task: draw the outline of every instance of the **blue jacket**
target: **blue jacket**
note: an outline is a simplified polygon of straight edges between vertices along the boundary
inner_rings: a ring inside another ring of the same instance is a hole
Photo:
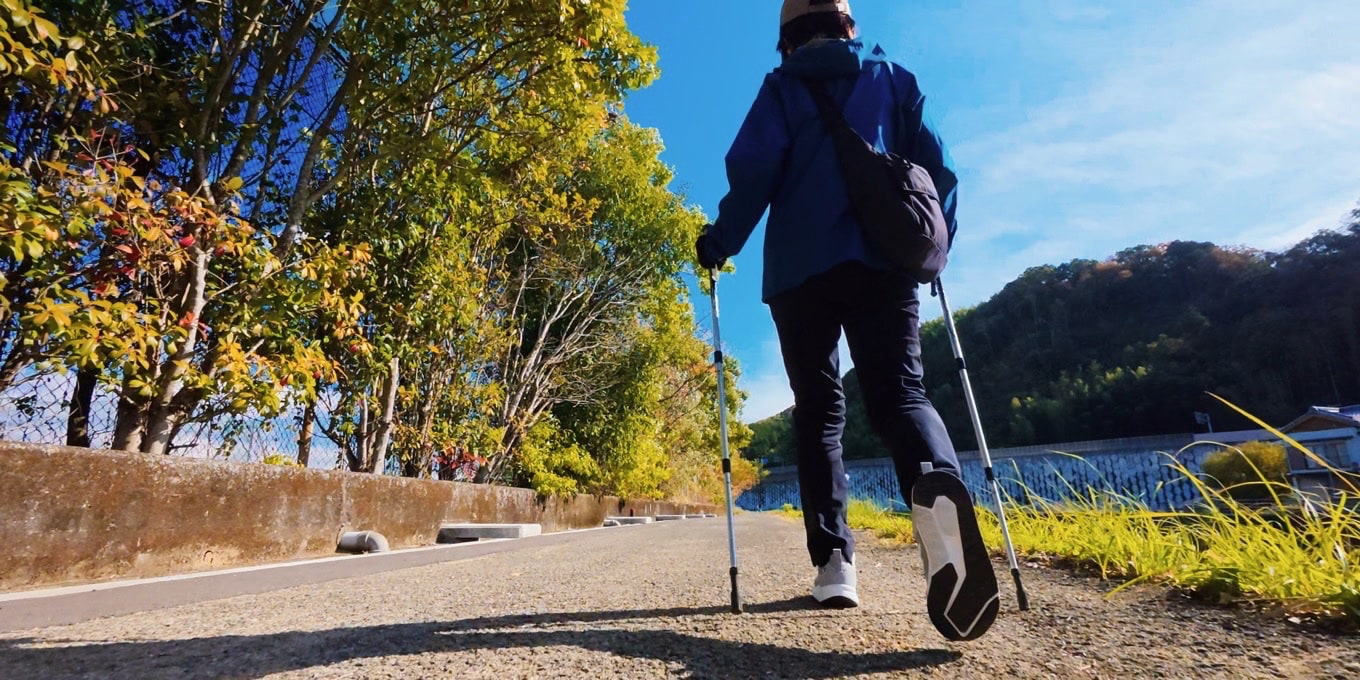
[[[851,210],[834,145],[801,78],[825,80],[835,100],[843,105],[850,126],[881,151],[891,150],[926,168],[936,185],[952,235],[955,228],[956,179],[948,152],[924,112],[925,100],[912,73],[888,61],[881,47],[868,51],[858,39],[803,47],[796,51],[766,78],[725,160],[730,190],[720,203],[718,216],[709,232],[708,249],[715,260],[738,254],[768,207],[764,252],[763,300],[768,303],[772,298],[841,263],[856,261],[885,270],[889,266],[868,247]]]

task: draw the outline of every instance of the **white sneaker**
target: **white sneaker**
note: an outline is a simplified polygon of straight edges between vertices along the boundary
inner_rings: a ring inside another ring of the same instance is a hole
[[[856,569],[852,562],[845,559],[840,549],[834,549],[827,565],[819,567],[812,590],[813,598],[823,606],[833,608],[852,608],[860,605],[856,589],[857,583]]]

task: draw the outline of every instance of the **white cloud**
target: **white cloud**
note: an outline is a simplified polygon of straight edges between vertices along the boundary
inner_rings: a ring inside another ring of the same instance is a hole
[[[1312,206],[1295,206],[1291,214],[1291,219],[1283,223],[1271,222],[1259,224],[1242,232],[1243,242],[1255,244],[1259,247],[1276,251],[1285,250],[1322,230],[1336,228],[1342,221],[1356,206],[1355,201],[1339,201],[1322,209],[1312,209]]]
[[[956,143],[953,154],[970,182],[960,211],[968,230],[952,274],[959,303],[974,304],[1031,266],[1057,263],[1073,257],[1102,257],[1132,245],[1182,239],[1271,248],[1285,247],[1321,228],[1334,227],[1360,196],[1360,55],[1352,48],[1354,27],[1360,26],[1360,3],[1346,0],[1299,3],[1276,0],[1201,0],[1137,22],[1097,21],[1102,17],[1072,14],[1072,3],[1053,3],[1049,19],[1070,15],[1101,24],[1082,27],[1082,40],[1068,39],[1063,25],[1045,24],[1046,39],[1089,74],[1009,128]],[[1086,39],[1094,29],[1103,39]]]

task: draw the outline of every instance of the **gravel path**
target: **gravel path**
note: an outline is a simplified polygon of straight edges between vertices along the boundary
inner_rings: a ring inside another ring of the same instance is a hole
[[[0,678],[277,678],[606,677],[798,678],[934,676],[941,677],[1185,677],[1360,677],[1360,645],[1356,639],[1332,638],[1253,618],[1241,611],[1184,605],[1157,588],[1106,597],[1100,583],[1059,571],[1026,569],[1033,609],[1025,614],[1014,610],[1013,593],[1006,593],[1001,617],[987,637],[971,643],[950,644],[938,636],[923,613],[923,581],[915,548],[880,546],[865,537],[858,554],[862,608],[823,612],[806,596],[812,574],[803,550],[801,525],[777,516],[745,514],[737,521],[746,615],[729,615],[725,523],[721,518],[588,532],[570,543],[526,548],[459,561],[71,625],[0,634]]]

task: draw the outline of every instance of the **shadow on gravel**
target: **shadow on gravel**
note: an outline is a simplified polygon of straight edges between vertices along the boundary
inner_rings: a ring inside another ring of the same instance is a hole
[[[359,660],[427,654],[446,654],[476,650],[527,650],[545,646],[566,646],[627,657],[653,659],[681,666],[692,677],[744,677],[831,678],[843,675],[917,669],[959,660],[961,654],[941,648],[879,653],[818,652],[775,645],[735,642],[623,622],[698,616],[730,616],[724,607],[683,608],[528,614],[432,623],[405,623],[250,636],[226,636],[180,640],[151,640],[113,643],[22,639],[0,640],[0,676],[53,678],[84,677],[188,678],[193,677],[256,677]],[[748,605],[749,613],[762,614],[811,609],[809,601],[802,599]],[[572,627],[617,622],[621,627]],[[56,644],[51,648],[36,648],[33,644]]]

